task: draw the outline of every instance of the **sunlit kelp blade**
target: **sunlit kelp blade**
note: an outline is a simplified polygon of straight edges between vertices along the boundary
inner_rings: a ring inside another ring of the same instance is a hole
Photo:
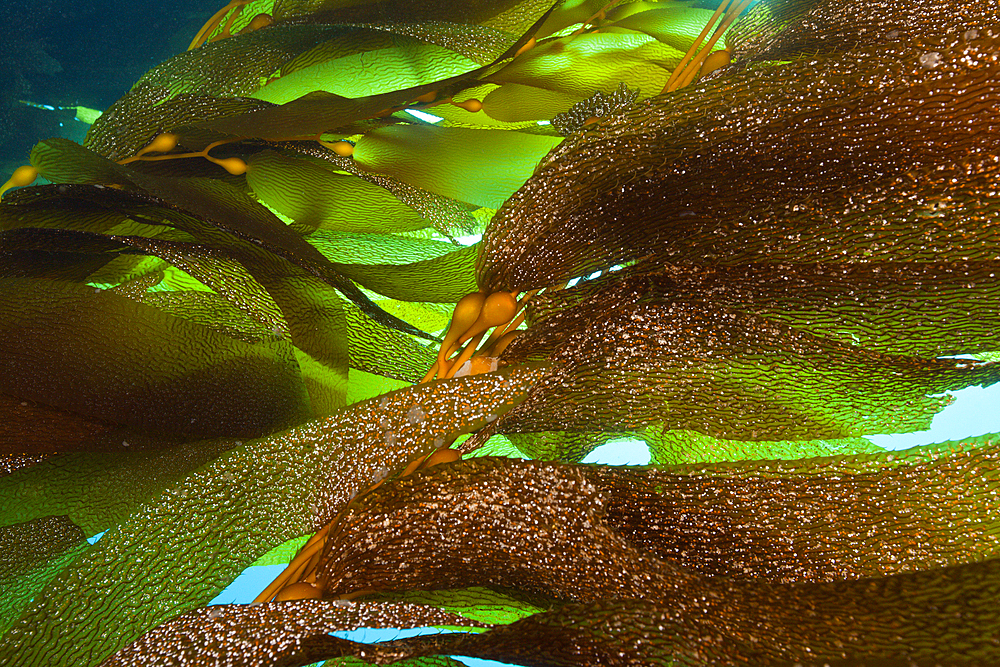
[[[880,452],[884,449],[877,446],[867,439],[860,437],[830,440],[744,441],[715,438],[691,430],[669,430],[656,425],[650,425],[631,436],[645,442],[649,447],[651,465],[674,465],[728,461],[791,460],[829,456]]]
[[[115,160],[129,158],[161,132],[239,112],[245,112],[271,105],[246,99],[234,100],[230,98],[246,97],[253,92],[285,62],[335,33],[336,29],[326,26],[300,26],[279,27],[252,33],[210,44],[195,51],[184,52],[156,67],[139,80],[132,90],[114,104],[91,126],[86,142],[89,149]]]
[[[781,461],[747,461],[629,469],[609,467],[584,469],[587,476],[608,498],[608,522],[633,543],[666,558],[710,575],[780,582],[829,581],[882,576],[982,561],[1000,556],[1000,524],[990,515],[1000,441],[996,434],[902,451]]]
[[[282,104],[316,91],[323,91],[352,99],[419,86],[465,73],[491,61],[477,63],[450,49],[407,36],[369,28],[345,27],[340,30],[354,38],[345,40],[348,35],[339,35],[284,64],[275,77],[250,96],[277,104]]]
[[[932,395],[972,385],[988,385],[1000,379],[1000,367],[963,360],[929,359],[883,354],[808,334],[751,314],[737,314],[713,303],[688,301],[660,294],[647,283],[616,285],[612,278],[590,299],[530,327],[507,348],[500,359],[512,362],[541,356],[562,363],[532,390],[532,396],[498,425],[499,432],[533,432],[549,430],[618,430],[658,423],[669,429],[691,429],[713,437],[737,440],[795,440],[838,439],[874,433],[904,432],[929,428],[930,418],[948,402]]]
[[[414,382],[419,381],[436,358],[436,351],[432,346],[421,344],[409,336],[380,324],[355,307],[347,306],[344,311],[348,324],[348,347],[351,367],[371,373]]]
[[[542,611],[541,607],[536,606],[520,597],[512,597],[510,590],[502,593],[486,587],[473,587],[464,589],[425,591],[417,590],[404,593],[366,596],[366,600],[390,601],[433,606],[479,623],[496,624],[506,624]]]
[[[270,151],[255,154],[248,162],[247,182],[261,200],[299,225],[311,228],[345,232],[378,233],[405,231],[426,227],[429,222],[384,189],[351,175],[333,173],[333,165],[326,167]]]
[[[561,138],[511,132],[457,128],[440,128],[428,125],[398,125],[369,132],[357,144],[354,155],[355,160],[362,168],[393,177],[429,191],[480,206],[496,208],[528,178],[539,159],[560,143]]]
[[[221,439],[178,444],[165,449],[149,451],[136,451],[134,446],[120,447],[119,451],[79,452],[59,455],[0,478],[0,525],[11,525],[50,516],[65,515],[89,536],[106,531],[124,521],[144,503],[180,481],[193,471],[238,445],[238,441]]]
[[[192,611],[163,624],[101,663],[101,667],[124,667],[135,664],[169,666],[222,664],[250,667],[275,664],[276,658],[304,665],[314,661],[341,656],[366,656],[366,645],[339,638],[332,634],[367,627],[411,628],[438,625],[474,627],[478,625],[458,615],[427,606],[402,603],[340,603],[327,601],[300,601],[274,603],[253,607],[241,605],[217,605]]]
[[[87,547],[84,534],[77,525],[64,516],[50,516],[0,528],[0,633],[5,632],[14,622],[23,608],[64,566],[82,553]]]
[[[408,264],[335,264],[340,272],[368,289],[378,292],[390,298],[404,301],[456,303],[468,293],[478,291],[473,273],[479,246],[468,246],[438,257]]]
[[[994,260],[997,240],[994,161],[968,157],[989,154],[1000,135],[989,109],[1000,100],[1000,50],[984,30],[971,42],[953,34],[943,45],[905,40],[892,47],[863,47],[842,56],[747,70],[643,102],[573,137],[550,154],[539,171],[499,212],[486,232],[478,270],[479,284],[491,290],[541,287],[652,254],[665,260],[736,264],[751,261],[791,261]],[[865,86],[855,85],[860,76],[875,77]]]
[[[273,547],[293,537],[313,531],[329,521],[355,495],[403,465],[411,457],[433,451],[451,435],[481,427],[521,400],[526,390],[542,373],[539,369],[523,368],[400,390],[281,434],[248,443],[169,488],[108,534],[41,593],[11,631],[4,635],[0,650],[21,665],[47,664],[55,657],[63,662],[93,664],[168,618],[208,602],[252,562]],[[406,415],[419,405],[425,418],[413,420]],[[110,615],[119,621],[110,629],[105,620]]]
[[[626,31],[612,33],[584,34],[547,41],[487,78],[491,83],[531,86],[570,95],[581,101],[596,91],[611,92],[621,81],[652,94],[658,93],[666,83],[673,68],[680,62],[683,52],[660,42],[648,35]],[[702,29],[703,23],[697,27],[692,38]],[[711,12],[706,12],[704,18],[711,16]]]
[[[510,433],[506,436],[516,448],[530,458],[535,460],[556,461],[576,463],[582,460],[593,450],[603,445],[616,434],[600,432],[581,432],[549,431],[540,433]]]
[[[107,291],[58,281],[2,279],[0,329],[6,342],[1,377],[3,393],[113,423],[188,437],[223,435],[255,436],[300,422],[308,413],[297,365],[281,350],[265,343],[249,345]]]

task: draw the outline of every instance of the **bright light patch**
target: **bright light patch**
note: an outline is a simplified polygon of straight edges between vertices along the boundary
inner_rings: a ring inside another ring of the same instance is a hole
[[[480,242],[482,238],[482,234],[474,234],[470,235],[457,237],[454,239],[460,244],[464,246],[470,246]]]
[[[546,125],[550,125],[552,121],[544,120],[539,120],[538,122],[537,120],[537,125],[543,126]]]
[[[934,416],[930,429],[912,433],[865,436],[873,443],[888,450],[899,450],[929,444],[1000,432],[1000,419],[997,407],[1000,403],[1000,383],[987,388],[971,387],[950,393],[956,398],[955,402]]]
[[[107,531],[103,531],[89,538],[87,538],[87,542],[91,544],[92,545],[96,543],[105,533]]]
[[[285,565],[251,566],[245,570],[227,587],[216,596],[209,604],[215,605],[220,604],[250,604],[286,567]]]
[[[406,112],[415,117],[426,122],[431,123],[435,123],[439,122],[444,119],[429,113],[413,109],[407,109]]]
[[[650,465],[650,455],[648,447],[644,441],[630,438],[612,440],[592,451],[582,462],[587,463],[594,463],[610,465]]]

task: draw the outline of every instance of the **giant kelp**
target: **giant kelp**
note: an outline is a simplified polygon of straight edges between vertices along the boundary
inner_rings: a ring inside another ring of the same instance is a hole
[[[1000,128],[991,111],[1000,101],[1000,10],[988,0],[913,0],[880,4],[826,0],[765,0],[756,4],[665,1],[360,2],[235,0],[206,24],[187,51],[153,69],[94,124],[84,146],[57,139],[41,142],[9,184],[23,186],[0,201],[0,455],[0,538],[7,555],[0,663],[15,665],[457,664],[449,656],[476,656],[529,665],[654,664],[985,664],[997,661],[996,435],[893,453],[879,451],[862,436],[925,429],[953,390],[997,382],[997,156]],[[205,606],[247,566],[290,563],[254,605]],[[657,465],[631,468],[579,465],[588,452],[623,432],[646,441]],[[407,628],[426,624],[460,632],[365,645],[330,634],[364,626]],[[696,50],[718,19],[714,46]]]

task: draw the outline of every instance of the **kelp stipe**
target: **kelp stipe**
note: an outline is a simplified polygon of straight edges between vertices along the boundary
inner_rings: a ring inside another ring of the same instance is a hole
[[[1000,8],[975,0],[916,0],[880,4],[819,0],[707,3],[507,0],[445,3],[234,0],[208,20],[187,51],[151,70],[95,123],[83,147],[60,139],[39,143],[0,204],[0,542],[6,555],[0,665],[456,664],[449,656],[472,656],[528,665],[992,664],[1000,661],[993,601],[1000,591],[996,534],[997,434],[885,453],[863,436],[925,429],[957,389],[999,380],[997,148],[1000,143]],[[290,564],[253,605],[205,606],[246,567],[261,562]],[[655,465],[619,468],[578,463],[594,448],[623,433],[647,442]],[[462,631],[365,645],[329,634],[360,627],[408,628],[429,625]]]

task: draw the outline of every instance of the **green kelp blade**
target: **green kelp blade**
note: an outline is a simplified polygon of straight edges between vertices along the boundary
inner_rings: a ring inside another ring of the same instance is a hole
[[[513,57],[519,48],[527,43],[535,29],[542,24],[554,5],[548,0],[531,2],[538,11],[515,18],[516,30],[507,30],[521,36],[494,62],[462,74],[419,86],[352,99],[322,91],[315,91],[281,105],[197,124],[200,128],[235,136],[245,136],[276,140],[285,140],[296,137],[309,137],[347,127],[359,120],[378,117],[388,111],[409,105],[424,95],[434,93],[441,99],[446,99],[465,88],[475,85],[478,78],[495,70],[506,58]],[[490,27],[506,29],[498,23]],[[526,16],[530,17],[528,21],[522,20]]]
[[[527,30],[556,4],[550,0],[449,0],[433,3],[387,3],[375,0],[351,3],[332,3],[327,0],[275,0],[273,14],[276,21],[291,21],[296,20],[338,22],[383,23],[387,25],[412,23],[423,24],[430,22],[452,22],[464,24],[480,24],[511,33],[520,34]]]
[[[549,431],[540,433],[510,433],[505,435],[517,450],[529,458],[539,460],[578,463],[595,449],[605,444],[616,436],[616,434],[601,432],[581,432]]]
[[[430,345],[421,344],[411,337],[384,326],[367,316],[358,308],[351,306],[345,306],[345,313],[348,324],[348,347],[351,368],[392,378],[414,382],[419,381],[436,360],[436,348]]]
[[[849,58],[821,58],[746,70],[636,104],[599,122],[594,130],[577,133],[550,153],[536,174],[503,206],[485,231],[477,281],[487,291],[539,288],[653,254],[659,261],[728,264],[753,262],[934,261],[996,260],[998,197],[993,187],[998,166],[990,159],[961,165],[967,155],[988,151],[1000,138],[987,110],[1000,99],[1000,46],[982,30],[980,39],[937,46],[934,68],[920,63],[928,48],[913,37],[891,50],[873,46],[856,49]],[[875,76],[871,86],[854,85],[860,76]]]
[[[364,169],[390,176],[432,192],[480,206],[496,208],[524,183],[539,160],[560,142],[561,138],[513,132],[459,128],[440,128],[429,125],[397,125],[376,130],[365,135],[355,147],[354,160]]]
[[[368,265],[359,263],[334,264],[342,274],[371,290],[393,299],[406,301],[455,303],[469,293],[479,291],[475,281],[475,264],[479,245],[471,245],[438,257],[408,264],[384,264]]]
[[[393,392],[284,433],[247,443],[209,464],[154,498],[77,560],[42,592],[0,643],[0,653],[26,667],[53,663],[94,665],[161,622],[208,602],[244,569],[272,547],[325,525],[354,497],[414,457],[431,452],[453,434],[478,428],[518,403],[543,370],[529,367],[416,386]],[[108,617],[116,618],[116,625],[108,627]]]
[[[128,93],[118,100],[91,126],[86,139],[87,146],[96,152],[115,160],[131,157],[157,135],[175,128],[240,113],[252,112],[272,105],[246,98],[286,62],[339,32],[335,27],[311,25],[273,27],[266,31],[257,31],[212,43],[193,51],[184,51],[147,72]]]
[[[440,257],[456,250],[456,244],[443,241],[397,234],[373,233],[355,233],[321,230],[311,233],[306,237],[309,242],[334,263],[371,265],[376,264],[399,265],[415,263]]]
[[[366,601],[398,602],[430,606],[453,613],[475,622],[492,625],[499,624],[507,624],[539,612],[544,609],[530,602],[510,594],[483,587],[473,587],[464,589],[425,591],[417,590],[399,594],[390,594],[366,596]]]
[[[621,18],[614,17],[610,25],[616,28],[632,30],[644,33],[673,48],[682,54],[688,51],[713,14],[713,10],[689,6],[682,2],[658,2],[645,5],[646,9],[629,13]],[[724,44],[720,42],[714,49],[724,48]],[[649,93],[660,93],[659,89]]]
[[[544,42],[485,79],[492,83],[503,84],[512,83],[555,91],[583,99],[598,91],[611,93],[622,81],[651,95],[660,93],[684,53],[647,35],[629,31],[573,35]],[[696,36],[704,24],[691,37]]]
[[[485,114],[488,118],[509,123],[517,123],[527,121],[549,120],[560,113],[564,113],[581,100],[580,96],[552,90],[546,88],[506,82],[503,86],[496,87],[483,97],[482,114],[472,114],[446,110],[439,112],[447,119],[452,119],[451,125],[459,126],[463,124],[484,123],[481,116]]]
[[[354,99],[416,87],[463,74],[482,65],[450,49],[407,36],[361,27],[345,27],[332,39],[305,52],[283,65],[276,76],[250,96],[276,104],[283,104],[317,91],[327,92],[345,98]]]
[[[248,159],[247,182],[261,201],[306,228],[359,233],[380,233],[415,230],[428,226],[428,221],[384,189],[351,175],[337,173],[314,162],[294,158],[272,151],[262,151]]]
[[[625,283],[618,290],[612,280],[599,285],[592,297],[525,330],[502,354],[501,363],[542,357],[558,363],[524,404],[497,425],[500,433],[558,430],[627,430],[650,424],[663,424],[666,428],[694,430],[713,437],[735,440],[796,440],[839,439],[875,433],[897,433],[929,428],[931,418],[950,401],[934,395],[974,385],[988,386],[1000,379],[1000,366],[966,360],[932,359],[884,354],[808,334],[754,315],[738,314],[709,302],[686,302],[658,292],[648,283]]]
[[[89,536],[105,531],[123,522],[143,504],[182,480],[194,470],[217,458],[226,451],[242,444],[238,441],[220,439],[178,444],[166,449],[139,451],[134,447],[120,447],[118,451],[78,452],[57,455],[0,478],[0,525],[11,525],[55,515],[65,515]]]
[[[695,431],[666,429],[654,423],[631,436],[645,442],[649,448],[651,465],[674,465],[718,462],[723,461],[790,460],[840,455],[849,455],[880,452],[884,450],[867,439],[861,437],[829,440],[743,441],[714,438]]]
[[[339,638],[333,634],[370,627],[400,629],[438,625],[476,628],[482,626],[455,614],[422,605],[402,603],[358,603],[327,601],[294,601],[253,606],[237,605],[216,605],[191,611],[161,625],[101,663],[101,667],[125,667],[137,664],[184,666],[226,664],[235,667],[257,667],[262,665],[289,664],[306,665],[319,660],[341,656],[367,657],[366,645]],[[446,663],[427,663],[425,667],[451,667]],[[413,667],[422,664],[415,661]]]
[[[65,516],[48,516],[29,521],[0,528],[0,635],[7,631],[19,615],[24,606],[68,563],[85,551],[88,546],[85,533]]]
[[[153,239],[124,237],[120,240],[179,264],[194,276],[219,290],[223,296],[270,329],[270,342],[275,346],[288,347],[281,337],[287,336],[296,349],[292,350],[309,394],[312,417],[325,416],[345,404],[348,358],[347,324],[341,299],[328,282],[277,255],[269,253],[253,244],[227,239],[217,231],[185,217],[170,216],[178,225],[187,229],[207,243],[207,247],[197,244],[166,243]]]
[[[0,392],[112,423],[188,437],[227,435],[255,436],[300,422],[308,413],[297,365],[280,349],[263,343],[247,344],[99,288],[57,281],[7,278],[0,280],[0,331],[4,340]]]

